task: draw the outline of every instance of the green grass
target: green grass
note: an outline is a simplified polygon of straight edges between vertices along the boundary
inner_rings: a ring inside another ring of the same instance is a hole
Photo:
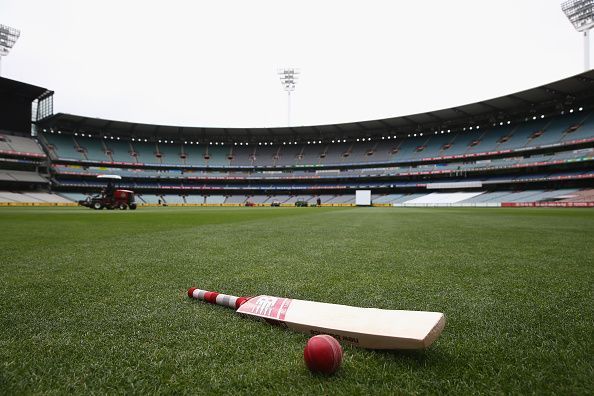
[[[135,212],[100,211],[72,208],[0,208],[0,394],[63,393],[135,394],[159,393],[174,394],[438,394],[594,394],[594,211],[586,209],[518,209],[306,208],[141,208]],[[447,325],[439,340],[425,352],[381,352],[345,347],[343,366],[334,377],[312,376],[303,365],[302,351],[308,337],[238,316],[230,309],[189,300],[185,293],[190,286],[243,295],[265,294],[380,308],[442,311],[447,315]]]

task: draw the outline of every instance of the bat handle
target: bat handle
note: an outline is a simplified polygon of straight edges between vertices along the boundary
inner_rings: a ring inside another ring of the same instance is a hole
[[[215,292],[203,290],[193,287],[187,290],[188,297],[201,300],[213,304],[221,305],[235,309],[237,309],[244,303],[250,299],[247,297],[238,297]]]

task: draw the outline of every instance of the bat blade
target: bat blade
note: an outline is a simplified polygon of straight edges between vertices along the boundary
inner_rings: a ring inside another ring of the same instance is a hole
[[[441,333],[445,325],[445,317],[443,313],[435,312],[392,310],[387,310],[372,308],[365,308],[284,298],[263,295],[252,298],[237,309],[238,313],[259,318],[271,322],[275,322],[290,329],[310,335],[323,334],[329,334],[341,341],[361,347],[373,349],[424,349],[433,343]]]

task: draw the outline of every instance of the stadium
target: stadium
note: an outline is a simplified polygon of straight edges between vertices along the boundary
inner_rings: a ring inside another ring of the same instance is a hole
[[[59,100],[60,90],[0,76],[0,257],[3,269],[0,310],[0,394],[74,393],[129,394],[592,394],[594,248],[594,70],[587,71],[528,89],[453,107],[373,120],[286,127],[228,127],[163,125],[54,112],[54,97]],[[310,374],[302,361],[307,336],[238,316],[230,310],[188,299],[187,290],[192,286],[243,296],[267,295],[352,306],[445,313],[447,323],[439,339],[421,351],[382,351],[343,344],[342,368],[333,376]],[[80,205],[121,191],[131,194],[129,200]],[[115,193],[106,191],[105,175],[115,180]]]
[[[537,88],[464,106],[395,118],[353,123],[290,128],[242,129],[163,126],[114,121],[67,114],[44,114],[52,107],[53,91],[3,79],[4,92],[14,89],[12,102],[29,94],[29,100],[39,102],[35,138],[30,137],[29,113],[14,115],[23,120],[22,135],[2,135],[3,163],[11,165],[4,170],[5,191],[0,194],[4,205],[46,203],[73,204],[101,188],[100,174],[116,174],[122,176],[121,187],[134,190],[141,205],[198,205],[239,206],[247,204],[293,206],[298,202],[309,204],[320,202],[322,206],[354,206],[356,190],[372,190],[370,205],[387,206],[593,206],[594,198],[592,162],[594,158],[594,72],[590,71]]]

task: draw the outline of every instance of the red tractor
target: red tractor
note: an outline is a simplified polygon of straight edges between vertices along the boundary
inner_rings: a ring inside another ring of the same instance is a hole
[[[108,179],[108,183],[101,193],[83,200],[79,201],[79,205],[95,209],[96,210],[100,210],[104,208],[109,209],[118,209],[122,210],[129,209],[134,210],[138,207],[135,201],[135,196],[133,191],[121,189],[115,189],[115,188],[112,182],[113,179],[121,180],[121,177],[116,175],[101,175],[97,178]]]

